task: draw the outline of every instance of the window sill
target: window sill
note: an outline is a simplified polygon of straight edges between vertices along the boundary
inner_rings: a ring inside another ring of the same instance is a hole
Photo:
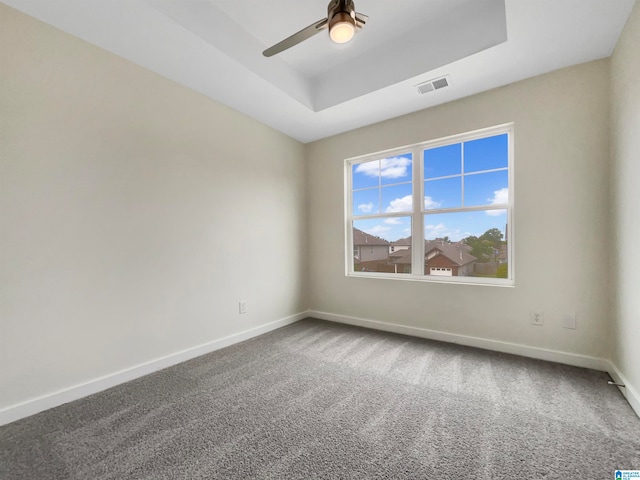
[[[438,278],[426,275],[400,274],[394,274],[371,272],[361,273],[363,272],[346,272],[347,277],[406,281],[411,281],[429,283],[451,284],[462,285],[484,286],[497,287],[515,287],[515,281],[511,279],[476,277],[440,277]]]

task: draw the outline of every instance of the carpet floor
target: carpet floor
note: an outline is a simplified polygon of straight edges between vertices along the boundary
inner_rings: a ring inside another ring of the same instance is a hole
[[[419,479],[614,479],[614,469],[640,469],[640,421],[616,388],[608,385],[606,373],[438,342],[309,319],[13,423],[0,428],[0,479],[27,479]]]

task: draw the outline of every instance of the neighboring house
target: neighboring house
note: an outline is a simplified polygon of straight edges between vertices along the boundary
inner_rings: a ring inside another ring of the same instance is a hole
[[[402,250],[406,250],[410,248],[411,246],[411,236],[408,237],[400,239],[391,243],[389,249],[389,254]]]
[[[474,271],[473,266],[477,258],[473,256],[469,253],[469,247],[462,242],[450,243],[440,240],[435,241],[425,241],[425,274],[435,276],[472,276]],[[393,264],[396,268],[396,273],[410,273],[411,265],[412,261],[411,248],[389,253],[389,263]]]
[[[394,266],[394,273],[411,273],[412,257],[412,251],[411,247],[400,249],[396,249],[396,251],[389,254],[389,263]]]
[[[447,243],[443,241],[425,241],[425,254],[426,258],[425,267],[425,274],[437,276],[466,276],[473,275],[473,266],[477,258],[469,253],[469,246],[462,242],[452,243]]]
[[[387,265],[390,242],[379,237],[368,234],[354,227],[353,231],[354,263],[356,270],[379,271],[386,271],[383,265]]]

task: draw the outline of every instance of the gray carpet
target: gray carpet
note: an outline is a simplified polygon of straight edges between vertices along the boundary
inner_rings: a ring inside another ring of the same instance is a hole
[[[5,479],[445,479],[611,479],[616,468],[640,468],[640,421],[615,387],[608,386],[606,373],[309,319],[270,333],[0,428],[0,478]]]

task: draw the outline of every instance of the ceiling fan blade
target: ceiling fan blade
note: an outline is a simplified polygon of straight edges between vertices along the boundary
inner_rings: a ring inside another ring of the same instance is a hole
[[[366,23],[367,22],[369,17],[366,15],[362,14],[358,12],[355,12],[355,23],[357,28],[363,28]]]
[[[287,38],[267,49],[262,53],[266,57],[270,57],[287,49],[311,37],[327,27],[328,20],[325,18],[310,25]]]

